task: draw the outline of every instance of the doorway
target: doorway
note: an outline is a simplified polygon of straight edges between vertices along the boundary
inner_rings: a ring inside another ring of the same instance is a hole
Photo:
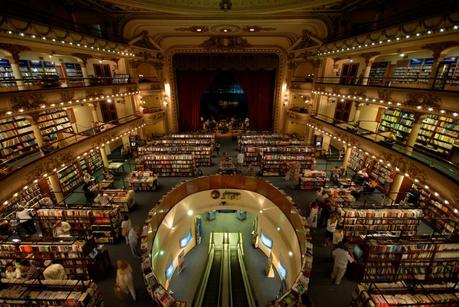
[[[360,63],[348,63],[343,65],[340,80],[340,84],[355,84],[357,80],[357,75],[359,64]]]

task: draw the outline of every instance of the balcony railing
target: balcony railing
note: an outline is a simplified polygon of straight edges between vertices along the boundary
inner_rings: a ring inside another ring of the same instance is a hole
[[[13,160],[3,161],[0,165],[0,178],[5,176],[31,163],[48,155],[50,155],[61,149],[86,139],[103,133],[118,126],[125,124],[143,117],[139,112],[119,119],[104,123],[95,123],[93,127],[74,133],[65,133],[66,136],[58,140],[46,143],[43,147],[37,149],[24,155],[17,157]]]
[[[398,88],[410,88],[434,90],[445,91],[459,91],[459,78],[429,78],[413,76],[407,77],[399,77],[395,76],[382,78],[367,77],[369,78],[357,77],[343,76],[341,77],[325,77],[317,78],[316,83],[327,84],[335,84],[357,86],[385,87]]]
[[[100,86],[101,85],[113,85],[128,84],[133,82],[129,74],[118,74],[112,77],[94,77],[92,76],[87,78],[79,77],[60,78],[56,75],[43,75],[35,77],[30,77],[19,79],[0,77],[0,92],[13,92],[25,90],[50,89],[60,88],[75,87]]]
[[[435,169],[439,172],[447,176],[456,182],[459,182],[459,166],[448,160],[418,146],[410,146],[398,140],[393,138],[390,132],[384,132],[378,131],[379,122],[373,121],[360,121],[359,124],[337,120],[336,119],[321,115],[314,115],[313,118],[333,125],[355,135],[357,135],[389,148],[418,161]],[[375,131],[368,130],[361,127],[361,125],[367,125],[376,127]],[[406,154],[407,148],[411,148],[412,150],[411,154]]]

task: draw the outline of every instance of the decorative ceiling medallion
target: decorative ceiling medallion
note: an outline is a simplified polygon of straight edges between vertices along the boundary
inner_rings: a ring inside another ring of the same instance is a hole
[[[208,32],[209,30],[210,29],[206,26],[192,26],[188,27],[182,27],[176,28],[173,30],[178,31],[182,31],[195,32],[199,33]]]
[[[215,36],[211,37],[207,40],[203,42],[200,46],[209,49],[237,49],[249,47],[251,46],[246,39],[243,38],[238,36]]]
[[[254,32],[269,31],[273,31],[277,29],[273,27],[262,27],[254,25],[252,26],[245,26],[241,29],[245,32]]]
[[[222,33],[234,33],[241,32],[242,28],[236,25],[215,25],[217,26],[212,26],[210,30],[213,32]]]

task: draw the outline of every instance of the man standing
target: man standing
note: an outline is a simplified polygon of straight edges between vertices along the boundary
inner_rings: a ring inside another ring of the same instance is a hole
[[[332,253],[334,259],[334,263],[333,270],[331,277],[334,281],[336,285],[339,285],[346,271],[348,263],[350,263],[355,262],[353,258],[349,253],[343,246],[344,245],[340,244],[338,246]]]

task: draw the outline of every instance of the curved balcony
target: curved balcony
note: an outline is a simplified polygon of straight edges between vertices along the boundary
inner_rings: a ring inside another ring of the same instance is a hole
[[[22,159],[12,162],[2,164],[1,181],[3,188],[0,192],[0,199],[6,199],[12,194],[37,178],[40,178],[43,174],[52,173],[54,169],[60,168],[62,164],[67,164],[75,160],[76,157],[92,149],[96,149],[100,144],[104,144],[120,136],[125,133],[137,128],[144,124],[144,118],[142,114],[138,113],[117,120],[101,124],[89,129],[75,134],[55,142],[51,143],[46,147]],[[165,112],[158,110],[155,114],[155,120],[160,120]]]

